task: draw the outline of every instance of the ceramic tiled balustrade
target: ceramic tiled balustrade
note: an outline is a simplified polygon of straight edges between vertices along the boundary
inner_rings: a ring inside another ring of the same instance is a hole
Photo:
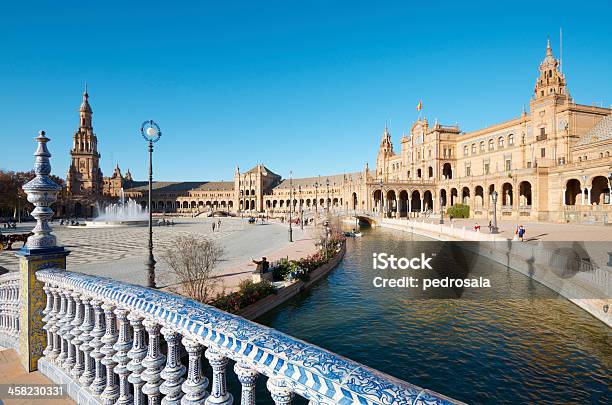
[[[260,374],[268,377],[267,387],[275,404],[290,404],[295,394],[308,399],[310,404],[450,404],[457,403],[442,395],[420,388],[279,332],[217,309],[174,294],[102,278],[57,269],[39,270],[35,276],[43,283],[47,298],[44,320],[48,346],[39,362],[39,369],[57,383],[66,383],[70,394],[78,403],[133,404],[230,404],[235,400],[226,388],[226,368],[229,359],[236,361],[234,371],[242,385],[240,404],[255,404],[255,381]],[[204,376],[203,363],[212,367],[212,382]],[[180,362],[181,347],[189,354],[187,367]],[[162,353],[162,340],[168,349]]]
[[[8,273],[0,276],[0,346],[9,348],[18,349],[19,343],[19,273]]]

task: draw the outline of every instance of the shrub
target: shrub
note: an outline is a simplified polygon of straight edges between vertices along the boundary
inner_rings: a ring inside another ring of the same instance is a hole
[[[448,215],[453,217],[454,218],[469,218],[470,210],[470,209],[469,205],[461,204],[456,204],[448,208],[447,213]]]
[[[228,312],[234,313],[245,307],[254,303],[270,295],[275,293],[275,288],[271,283],[265,280],[255,284],[252,280],[243,280],[239,285],[239,290],[226,295],[218,295],[211,303],[211,305]]]

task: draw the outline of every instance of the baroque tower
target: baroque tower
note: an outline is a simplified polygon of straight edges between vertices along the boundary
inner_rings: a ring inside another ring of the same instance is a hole
[[[69,194],[77,195],[82,194],[101,194],[103,178],[99,165],[100,155],[97,150],[97,138],[93,131],[92,122],[92,110],[88,100],[89,96],[87,90],[86,86],[79,111],[80,119],[79,127],[76,131],[73,137],[73,145],[71,151],[71,165],[68,171],[67,178],[67,190]]]

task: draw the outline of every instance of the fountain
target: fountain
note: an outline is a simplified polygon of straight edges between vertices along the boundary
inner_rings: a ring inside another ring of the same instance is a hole
[[[124,226],[139,226],[148,224],[148,211],[134,200],[129,198],[126,200],[123,189],[120,190],[119,201],[106,206],[102,209],[98,206],[99,215],[91,221],[85,221],[86,226],[93,227]]]

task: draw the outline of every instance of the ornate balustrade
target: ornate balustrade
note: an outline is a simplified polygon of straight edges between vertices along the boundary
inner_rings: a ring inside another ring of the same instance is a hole
[[[236,362],[233,368],[242,386],[240,404],[255,404],[255,384],[259,374],[268,377],[266,386],[275,405],[290,404],[295,394],[308,399],[310,404],[448,404],[457,402],[431,391],[425,390],[276,331],[214,308],[177,295],[102,278],[55,269],[37,271],[36,278],[43,283],[47,298],[44,320],[48,346],[39,362],[39,369],[57,383],[68,384],[68,393],[79,402],[111,404],[192,404],[230,404],[234,401],[226,386],[227,365],[230,359]],[[204,376],[203,357],[212,370],[212,382]],[[188,353],[187,367],[181,363],[181,352]]]
[[[0,346],[11,348],[18,350],[19,346],[19,273],[15,272],[11,272],[0,276]]]

